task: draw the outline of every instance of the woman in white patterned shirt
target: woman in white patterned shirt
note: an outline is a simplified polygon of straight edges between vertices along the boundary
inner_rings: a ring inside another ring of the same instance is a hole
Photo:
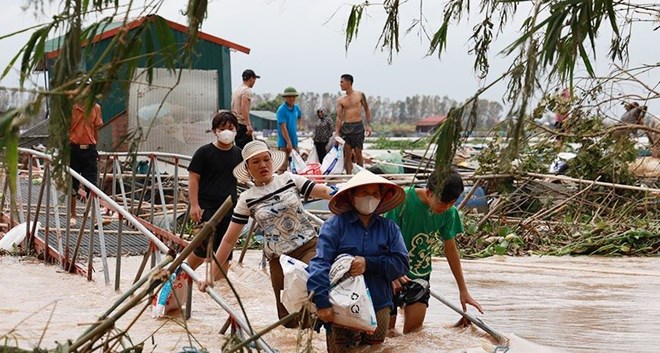
[[[265,142],[257,140],[247,143],[242,152],[244,162],[235,167],[233,172],[237,180],[244,182],[251,180],[255,185],[240,194],[229,226],[215,255],[219,263],[224,263],[237,242],[243,227],[251,215],[264,232],[264,252],[269,263],[272,284],[277,304],[278,315],[280,319],[289,314],[280,301],[280,293],[283,288],[283,275],[279,260],[280,255],[285,254],[307,263],[315,256],[317,233],[309,219],[305,216],[301,196],[325,199],[330,199],[332,190],[323,184],[316,184],[307,178],[287,172],[280,175],[273,173],[286,161],[284,152],[269,150]],[[212,265],[211,278],[215,278],[219,271],[215,262]],[[298,326],[298,320],[293,320],[284,325],[291,328]],[[199,289],[204,292],[208,282],[200,282]]]

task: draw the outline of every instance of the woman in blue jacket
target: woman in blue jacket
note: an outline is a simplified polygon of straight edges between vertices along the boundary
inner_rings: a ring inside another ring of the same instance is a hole
[[[333,313],[329,297],[329,271],[336,257],[341,254],[349,254],[355,257],[348,273],[353,276],[363,275],[372,299],[377,318],[378,326],[374,334],[366,334],[339,327],[333,327],[327,334],[328,352],[346,352],[348,348],[363,344],[372,345],[382,343],[387,333],[390,309],[393,303],[392,281],[406,274],[409,269],[407,253],[399,227],[393,222],[378,215],[396,207],[404,198],[404,192],[402,188],[391,182],[364,169],[352,178],[330,201],[329,208],[335,215],[324,223],[320,231],[317,246],[317,254],[310,262],[309,271],[308,290],[314,293],[313,301],[316,305],[318,318],[327,323],[333,323]]]

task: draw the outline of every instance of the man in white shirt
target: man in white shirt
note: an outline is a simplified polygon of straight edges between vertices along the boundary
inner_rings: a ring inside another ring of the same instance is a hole
[[[254,71],[250,69],[246,69],[242,74],[243,83],[232,93],[231,110],[236,113],[239,123],[236,137],[235,138],[235,144],[241,149],[249,142],[253,140],[253,128],[250,119],[250,110],[252,95],[252,88],[260,76],[256,75]]]

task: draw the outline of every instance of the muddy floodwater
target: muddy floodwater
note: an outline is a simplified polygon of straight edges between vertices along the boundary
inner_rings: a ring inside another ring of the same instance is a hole
[[[484,308],[485,314],[480,316],[487,324],[510,339],[509,352],[660,352],[660,258],[542,257],[493,257],[488,259],[464,261],[463,268],[471,294]],[[95,262],[95,282],[88,282],[82,277],[64,273],[55,266],[47,266],[32,259],[3,256],[0,260],[0,336],[8,336],[11,342],[27,349],[37,346],[53,349],[55,342],[76,338],[120,296],[111,285],[104,285],[101,262]],[[181,352],[185,346],[202,347],[210,352],[220,352],[224,336],[218,334],[227,316],[211,298],[195,289],[193,295],[192,318],[184,324],[180,315],[170,319],[152,319],[149,310],[129,330],[132,343],[144,342],[146,352]],[[457,353],[506,352],[504,348],[497,348],[487,334],[475,327],[465,328],[450,327],[460,317],[432,297],[424,329],[420,332],[388,339],[383,346],[361,348],[358,352],[448,352]],[[229,275],[239,294],[252,324],[258,331],[277,320],[268,274],[259,269],[260,252],[250,251],[242,266],[233,266]],[[433,291],[458,304],[457,290],[445,259],[436,259],[431,283]],[[278,328],[264,337],[267,343],[281,352],[297,352],[298,331]],[[128,258],[123,260],[121,290],[128,289],[142,258]],[[218,282],[215,289],[237,310],[237,302],[226,284]],[[325,335],[314,333],[312,344],[314,352],[325,352]],[[117,323],[118,328],[125,328],[139,313],[135,308]],[[110,259],[110,275],[114,278],[114,259]],[[203,267],[197,271],[203,276]]]

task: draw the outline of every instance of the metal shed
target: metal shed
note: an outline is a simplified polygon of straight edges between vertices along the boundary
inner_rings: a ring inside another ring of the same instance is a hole
[[[145,87],[144,79],[137,76],[142,70],[138,69],[129,88],[114,82],[108,95],[99,100],[102,110],[104,125],[100,133],[99,150],[123,150],[127,147],[120,144],[129,131],[138,127],[151,131],[185,130],[186,134],[176,134],[174,144],[166,142],[173,137],[157,133],[146,137],[143,145],[163,151],[188,154],[198,147],[200,138],[206,140],[203,136],[211,118],[218,109],[229,109],[231,104],[231,77],[230,52],[233,50],[248,54],[250,49],[227,40],[199,31],[192,63],[185,70],[179,83],[183,88],[168,89],[167,85],[173,85],[172,75],[159,64],[160,60],[155,58],[154,83],[153,87]],[[81,70],[90,70],[103,54],[113,38],[121,31],[133,32],[157,19],[165,23],[172,33],[178,45],[184,45],[188,34],[186,26],[168,20],[156,15],[148,15],[125,24],[122,22],[110,23],[88,43],[82,46],[89,46],[85,52]],[[52,76],[52,62],[59,54],[63,37],[58,37],[47,41],[45,49],[47,58],[44,69]],[[146,67],[146,62],[142,58],[139,67]],[[159,127],[160,122],[166,123],[166,127]],[[156,42],[153,50],[159,50]],[[166,109],[153,107],[163,105]],[[164,117],[166,112],[174,112]],[[147,141],[155,138],[159,141]]]
[[[253,128],[258,131],[267,130],[277,130],[277,118],[275,113],[270,111],[252,110],[250,113],[250,118],[253,124]]]

